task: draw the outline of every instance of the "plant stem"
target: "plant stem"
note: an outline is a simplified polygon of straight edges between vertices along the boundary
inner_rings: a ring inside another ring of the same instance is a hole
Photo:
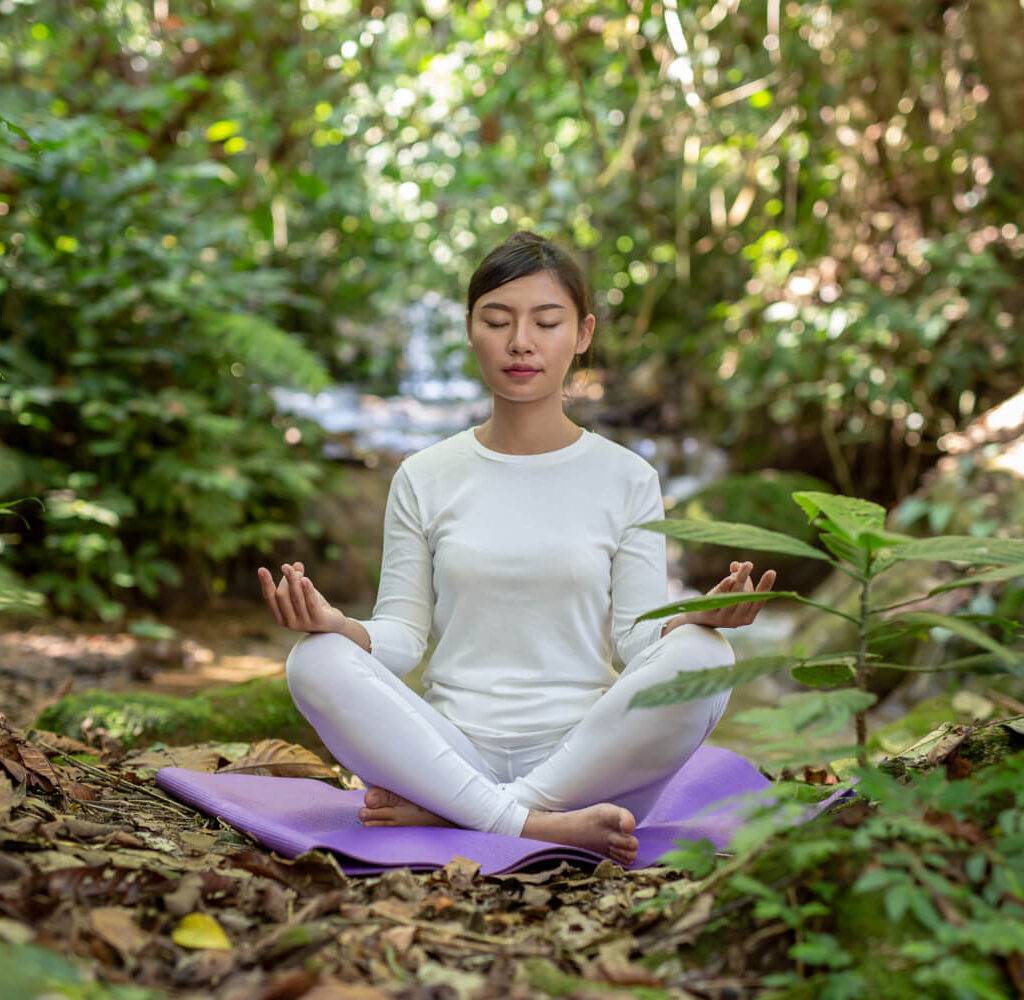
[[[856,658],[856,687],[866,692],[870,666],[867,660],[867,641],[870,610],[869,606],[871,575],[870,556],[862,584],[860,599],[860,614],[858,628],[858,642]],[[857,760],[860,766],[866,766],[867,762],[866,746],[867,732],[866,707],[858,710],[855,717],[856,739],[858,750]]]

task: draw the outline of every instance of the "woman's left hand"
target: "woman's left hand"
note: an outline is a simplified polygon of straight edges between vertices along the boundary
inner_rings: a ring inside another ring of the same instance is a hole
[[[739,627],[752,623],[765,602],[755,601],[707,611],[687,612],[670,619],[663,629],[663,635],[680,625],[695,624],[718,628]],[[771,589],[776,578],[776,571],[770,569],[766,570],[755,588],[752,581],[753,562],[731,562],[730,574],[709,591],[706,596],[744,592],[763,592]]]

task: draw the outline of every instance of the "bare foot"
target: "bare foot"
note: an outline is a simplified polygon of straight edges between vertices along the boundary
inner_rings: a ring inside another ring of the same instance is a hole
[[[637,822],[630,810],[608,803],[601,803],[581,809],[565,812],[544,812],[531,810],[521,835],[528,838],[581,847],[606,855],[624,867],[635,862],[639,841],[632,835]],[[364,806],[358,814],[363,826],[442,826],[451,827],[456,825],[395,793],[378,786],[369,786],[364,795]]]
[[[635,862],[639,842],[633,834],[637,822],[630,810],[608,803],[600,803],[585,808],[564,812],[544,812],[531,810],[521,833],[524,837],[583,847],[608,856],[621,865],[626,866]]]
[[[413,803],[394,792],[377,786],[369,786],[364,795],[364,807],[359,812],[359,818],[364,826],[455,826],[451,822]]]

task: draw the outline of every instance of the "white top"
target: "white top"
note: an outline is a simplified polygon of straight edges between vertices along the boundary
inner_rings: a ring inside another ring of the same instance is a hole
[[[557,450],[531,455],[504,454],[483,446],[470,427],[403,459],[392,480],[385,509],[381,577],[372,619],[359,620],[371,636],[373,656],[399,677],[419,665],[431,630],[437,642],[424,676],[426,700],[479,744],[508,749],[554,740],[571,728],[615,679],[611,645],[624,664],[658,637],[666,618],[633,623],[638,615],[668,603],[666,535],[631,525],[666,517],[657,471],[646,460],[625,447],[585,428],[575,442]]]

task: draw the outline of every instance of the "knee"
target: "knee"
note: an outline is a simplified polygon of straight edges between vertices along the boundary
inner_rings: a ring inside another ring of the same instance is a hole
[[[676,671],[693,671],[733,665],[736,661],[735,653],[727,639],[718,630],[698,625],[683,625],[669,632],[665,638],[666,644],[672,651],[669,657]]]
[[[318,693],[325,683],[336,689],[343,678],[356,672],[349,661],[357,659],[351,654],[359,647],[353,641],[337,633],[308,633],[299,638],[287,656],[285,663],[286,682],[294,700],[318,699]]]

